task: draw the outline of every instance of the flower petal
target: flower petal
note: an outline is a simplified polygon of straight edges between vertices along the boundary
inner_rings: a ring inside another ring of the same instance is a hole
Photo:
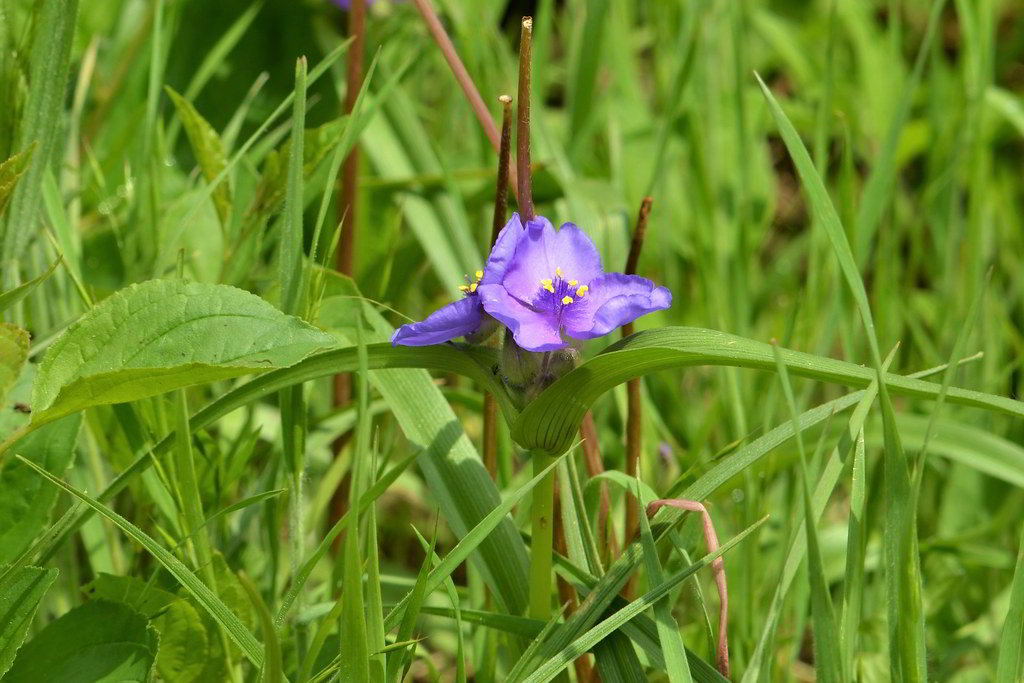
[[[607,272],[589,283],[589,289],[585,296],[577,298],[574,303],[564,309],[561,322],[569,336],[579,339],[588,339],[602,336],[627,323],[650,312],[670,308],[672,299],[671,293],[667,288],[655,285],[652,281],[638,276]]]
[[[526,230],[519,240],[514,255],[510,260],[501,282],[510,295],[524,302],[531,302],[539,293],[541,280],[554,277],[555,265],[548,262],[548,244],[554,242],[556,235],[554,228],[546,218],[537,217],[527,222]]]
[[[537,312],[527,307],[508,293],[502,285],[490,284],[480,286],[477,290],[486,312],[501,322],[512,332],[517,345],[529,351],[549,351],[563,348],[568,345],[561,337],[554,316]]]
[[[479,296],[474,294],[448,304],[434,312],[423,321],[403,325],[393,333],[391,340],[393,345],[422,346],[442,343],[474,332],[481,325],[482,315]]]
[[[500,283],[504,277],[509,265],[512,261],[518,244],[526,232],[518,213],[514,213],[499,233],[496,241],[487,259],[481,284]]]
[[[587,283],[599,277],[603,272],[601,257],[593,241],[588,237],[584,231],[574,224],[568,222],[563,224],[557,233],[554,241],[547,244],[547,254],[549,263],[553,266],[560,267],[566,279],[574,279],[581,283]]]

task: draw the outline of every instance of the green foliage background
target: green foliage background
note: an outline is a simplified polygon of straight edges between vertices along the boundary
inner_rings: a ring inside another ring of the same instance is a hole
[[[607,486],[620,548],[630,479],[623,477],[627,378],[645,371],[642,482],[652,497],[695,496],[709,504],[722,543],[748,533],[726,554],[734,680],[1021,680],[1024,620],[1024,426],[1020,404],[1024,313],[1024,10],[1015,0],[570,0],[433,2],[494,118],[499,94],[516,93],[519,17],[534,14],[533,191],[539,214],[581,225],[600,247],[608,269],[621,269],[641,198],[655,199],[638,272],[673,290],[673,309],[638,320],[639,335],[584,366],[521,415],[503,401],[495,484],[480,463],[483,391],[494,390],[492,349],[389,350],[391,328],[443,305],[489,250],[496,156],[412,2],[377,2],[368,10],[365,62],[371,74],[356,115],[339,118],[345,93],[345,12],[320,0],[0,0],[0,187],[0,677],[4,680],[156,678],[175,681],[258,680],[361,680],[462,680],[538,679],[570,662],[565,646],[593,647],[603,680],[715,680],[712,625],[718,604],[696,518],[674,527],[661,515],[616,564],[605,552],[597,524],[601,488]],[[577,442],[556,468],[568,548],[558,572],[605,602],[535,638],[543,625],[526,618],[530,472],[526,447],[563,452],[585,407],[592,407],[606,475],[588,477]],[[335,181],[342,156],[357,142],[362,153],[354,278],[329,273],[340,214]],[[353,405],[332,408],[330,375],[355,371]],[[633,566],[636,597],[662,586],[670,598],[655,605],[614,597]],[[364,505],[336,526],[335,493]],[[199,310],[159,304],[189,286]],[[254,317],[228,333],[213,328],[220,314]],[[162,328],[209,315],[213,323],[175,335]],[[950,363],[926,385],[898,377]],[[110,627],[87,638],[79,626],[92,620]],[[240,361],[249,334],[266,343]],[[619,339],[588,342],[585,359]],[[892,375],[873,385],[882,358]]]

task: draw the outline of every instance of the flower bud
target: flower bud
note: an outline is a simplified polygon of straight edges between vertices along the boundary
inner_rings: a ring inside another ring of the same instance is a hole
[[[500,368],[501,378],[515,404],[521,408],[526,404],[528,396],[532,395],[534,387],[541,373],[545,353],[525,351],[514,342],[511,332],[506,329],[501,355]]]
[[[497,329],[499,325],[498,321],[486,313],[482,313],[479,327],[474,331],[465,335],[466,341],[471,344],[482,344],[488,341]]]

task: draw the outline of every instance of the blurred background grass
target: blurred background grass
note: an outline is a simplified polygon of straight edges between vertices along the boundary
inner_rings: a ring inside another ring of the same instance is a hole
[[[825,236],[814,224],[797,176],[753,75],[759,72],[801,134],[839,209],[875,312],[882,354],[900,343],[891,369],[904,374],[946,362],[988,268],[992,273],[966,353],[985,353],[959,372],[956,384],[1000,395],[1020,397],[1024,309],[1024,8],[1013,0],[828,0],[558,1],[439,0],[435,4],[469,72],[497,118],[499,94],[515,94],[519,20],[534,15],[534,192],[539,214],[580,224],[598,243],[608,266],[624,264],[635,213],[646,194],[655,201],[638,272],[672,288],[674,308],[638,321],[641,328],[672,324],[716,328],[806,351],[867,364],[867,345]],[[347,14],[329,1],[193,1],[89,0],[80,5],[71,51],[71,78],[44,220],[94,297],[173,270],[179,249],[191,278],[235,284],[275,298],[274,254],[286,158],[273,151],[287,138],[287,122],[277,121],[231,173],[233,223],[223,230],[211,201],[189,214],[204,185],[194,149],[162,84],[184,94],[220,136],[229,158],[293,89],[294,58],[305,54],[314,64],[344,39]],[[496,157],[412,3],[379,1],[367,10],[366,61],[380,55],[369,95],[400,74],[363,131],[355,280],[364,294],[416,319],[452,297],[463,274],[480,267],[489,241]],[[944,406],[924,481],[919,514],[930,679],[991,681],[1024,514],[1024,426],[1001,416]],[[776,377],[734,369],[696,368],[647,378],[643,479],[659,492],[694,479],[737,447],[789,418]],[[741,673],[761,633],[799,503],[795,445],[787,443],[711,500],[720,537],[728,538],[769,512],[770,523],[729,557],[733,656]],[[858,671],[862,680],[888,679],[884,584],[878,571],[882,509],[880,420],[867,421],[868,544]],[[377,515],[381,562],[397,600],[424,558],[409,522],[429,536],[436,504],[418,476],[409,474],[380,499]],[[12,156],[28,99],[34,2],[5,0],[1,5],[0,159]],[[309,91],[307,127],[326,126],[307,140],[306,244],[310,246],[345,86],[343,57]],[[798,579],[785,604],[773,655],[776,680],[811,679],[807,580]],[[82,307],[64,270],[34,294],[22,315],[41,349]],[[77,587],[99,571],[133,572],[133,561],[110,535],[92,534],[95,545],[63,559],[77,570],[61,575],[59,605],[81,601]],[[819,527],[827,577],[835,592],[843,585],[850,484],[844,476]],[[594,406],[606,469],[623,469],[624,387]],[[479,391],[447,379],[442,386],[475,443],[480,438]],[[900,433],[910,454],[920,448],[933,404],[898,401]],[[319,490],[338,428],[327,422],[311,435],[313,491],[321,505],[332,491]],[[435,621],[419,653],[440,670],[451,671],[453,642],[448,621]],[[53,256],[53,245],[41,238],[7,271],[22,279],[37,275]],[[505,492],[523,482],[522,462],[503,432],[499,488]],[[687,644],[699,652],[704,636],[691,595],[677,601]],[[802,409],[840,395],[841,389],[796,379],[795,388]],[[403,451],[401,431],[384,415],[378,421],[382,452]],[[247,467],[257,472],[276,447],[273,431],[263,430]],[[105,463],[79,458],[77,478],[118,470],[116,451]],[[211,499],[228,501],[239,495],[231,482],[209,482]],[[314,419],[329,412],[326,383],[312,397]],[[621,489],[611,488],[617,525],[624,515]],[[141,504],[136,522],[145,526],[145,491],[127,497]],[[588,503],[596,509],[596,487],[587,487]],[[333,203],[326,233],[340,216]]]

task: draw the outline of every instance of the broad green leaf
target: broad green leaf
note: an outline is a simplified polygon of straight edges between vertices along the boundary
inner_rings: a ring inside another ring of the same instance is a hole
[[[666,327],[637,333],[608,347],[595,357],[558,380],[527,406],[512,426],[513,437],[523,446],[551,453],[564,451],[571,444],[582,416],[600,395],[627,380],[660,370],[703,365],[724,365],[772,371],[775,367],[771,346],[765,343],[714,330],[683,327]],[[865,387],[876,377],[874,370],[856,364],[796,351],[779,349],[791,374],[854,387]],[[950,388],[946,400],[952,403],[986,408],[1024,418],[1024,402],[965,389]],[[937,399],[941,385],[887,373],[884,379],[892,393],[918,398]]]
[[[27,170],[12,194],[6,223],[0,223],[0,263],[9,265],[19,258],[37,229],[36,221],[41,204],[41,189],[44,170],[54,159],[55,153],[64,140],[64,130],[61,121],[64,109],[71,50],[78,7],[78,0],[44,0],[35,6],[33,25],[34,31],[27,57],[29,68],[28,92],[15,148],[24,150],[34,143],[39,145],[28,162]],[[10,281],[5,265],[4,286]]]
[[[25,149],[15,154],[0,164],[0,218],[2,218],[7,205],[18,181],[27,169],[33,154],[39,143],[34,142]]]
[[[16,382],[28,357],[30,342],[30,336],[27,331],[11,323],[0,323],[0,405],[3,405],[7,394]]]
[[[198,611],[186,600],[177,598],[167,606],[153,623],[160,635],[160,644],[157,659],[157,668],[162,678],[169,681],[195,681],[207,664],[212,655],[208,632]]]
[[[40,602],[58,574],[57,569],[46,569],[28,566],[17,569],[0,586],[0,679],[14,662],[16,653],[21,646]]]
[[[293,317],[286,316],[258,297],[230,286],[166,280],[155,280],[123,289],[90,310],[50,347],[40,367],[33,393],[34,421],[46,421],[91,406],[136,400],[195,384],[290,366],[315,351],[333,345],[333,338]]]
[[[4,683],[37,683],[41,681],[89,681],[93,683],[121,683],[127,681],[148,682],[158,647],[158,635],[145,617],[124,604],[102,600],[92,600],[70,611],[43,629],[19,651],[12,667],[4,677]]]
[[[29,468],[17,461],[8,461],[0,472],[0,563],[10,562],[28,547],[47,525],[57,496],[57,490],[42,480]],[[82,420],[80,415],[72,415],[42,427],[19,440],[11,449],[55,476],[61,477],[72,463],[75,445]]]
[[[164,86],[179,114],[195,157],[203,176],[208,182],[212,182],[227,165],[226,156],[218,133],[195,108],[188,100],[168,86]],[[222,182],[213,188],[212,198],[223,229],[229,227],[232,203],[230,187],[227,182]]]
[[[101,573],[98,577],[84,587],[84,592],[92,599],[103,599],[123,603],[150,619],[155,618],[173,602],[181,600],[179,596],[135,577]],[[165,645],[161,641],[161,648]]]
[[[261,646],[237,615],[190,570],[181,561],[133,524],[106,506],[24,459],[19,458],[52,484],[70,494],[112,522],[128,536],[147,550],[183,587],[210,616],[221,626],[241,649],[243,654],[256,666],[262,666],[263,654]]]

